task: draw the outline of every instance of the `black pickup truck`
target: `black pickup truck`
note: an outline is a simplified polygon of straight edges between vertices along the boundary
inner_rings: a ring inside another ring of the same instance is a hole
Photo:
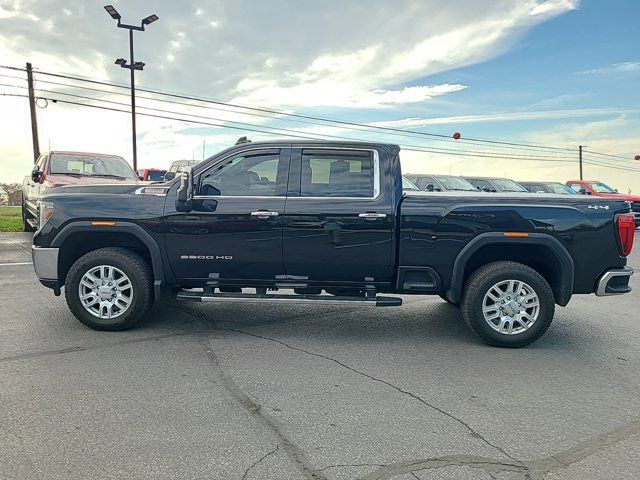
[[[41,282],[59,295],[63,286],[69,308],[84,325],[101,330],[127,329],[145,315],[164,289],[178,291],[177,299],[207,302],[284,302],[370,306],[398,306],[403,300],[387,294],[437,295],[461,308],[464,319],[474,332],[492,346],[520,347],[535,341],[549,328],[556,305],[566,306],[574,294],[612,295],[630,292],[629,279],[634,270],[625,266],[633,243],[634,221],[628,202],[581,196],[565,196],[471,192],[403,192],[398,146],[378,143],[269,142],[241,144],[223,151],[171,181],[147,186],[121,184],[61,187],[44,194],[40,208],[40,228],[35,235],[32,250],[35,270]]]

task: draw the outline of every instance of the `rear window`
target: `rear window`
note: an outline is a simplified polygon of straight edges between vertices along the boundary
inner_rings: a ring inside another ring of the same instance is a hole
[[[164,178],[165,171],[153,171],[148,173],[148,180],[153,181],[162,181]]]
[[[528,192],[524,187],[512,180],[508,179],[493,179],[494,182],[500,191],[509,192]]]
[[[301,179],[301,196],[346,197],[374,197],[374,184],[375,170],[374,161],[370,152],[357,152],[341,154],[303,152]]]

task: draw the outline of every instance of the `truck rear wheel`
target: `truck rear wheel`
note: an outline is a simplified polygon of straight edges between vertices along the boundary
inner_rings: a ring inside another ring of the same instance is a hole
[[[65,297],[70,310],[79,321],[92,329],[112,331],[123,330],[131,327],[146,315],[154,302],[152,276],[149,265],[142,257],[127,249],[110,247],[96,250],[83,255],[74,263],[68,273],[65,284]]]
[[[545,279],[538,272],[527,266],[516,262],[506,261],[497,261],[482,266],[471,275],[465,284],[462,295],[461,310],[465,321],[472,331],[490,345],[501,347],[523,347],[533,342],[545,333],[550,325],[554,315],[555,304],[553,292]]]

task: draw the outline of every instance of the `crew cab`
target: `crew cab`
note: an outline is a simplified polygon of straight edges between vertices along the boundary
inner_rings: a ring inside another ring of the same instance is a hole
[[[128,182],[139,179],[135,172],[123,158],[118,156],[95,153],[60,151],[51,151],[40,155],[34,164],[30,175],[24,178],[22,189],[22,218],[24,231],[35,231],[39,221],[39,201],[44,192],[52,188],[67,185]]]
[[[133,184],[62,187],[45,193],[42,200],[42,223],[34,238],[32,251],[35,271],[41,282],[59,296],[63,287],[68,306],[81,323],[98,330],[122,330],[130,327],[146,315],[163,290],[178,290],[178,300],[205,302],[269,302],[388,307],[402,305],[401,295],[436,295],[461,308],[466,324],[488,344],[517,348],[538,339],[550,326],[556,305],[565,306],[575,294],[615,295],[630,292],[629,277],[634,271],[625,265],[634,240],[633,218],[627,201],[586,197],[470,192],[427,192],[403,191],[399,146],[379,143],[293,142],[244,143],[222,151],[167,183],[141,186]]]
[[[585,181],[581,180],[570,180],[566,182],[567,186],[580,194],[606,198],[614,198],[630,202],[632,210],[635,216],[635,224],[636,228],[640,227],[640,196],[638,195],[626,194],[618,192],[618,190],[598,180],[589,180]]]

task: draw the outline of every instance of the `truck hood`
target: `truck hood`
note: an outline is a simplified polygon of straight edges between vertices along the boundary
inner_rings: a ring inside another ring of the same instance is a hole
[[[54,188],[70,185],[89,185],[112,184],[119,184],[136,182],[136,179],[121,179],[95,176],[95,177],[58,174],[52,174],[47,176],[47,179],[56,185]]]
[[[129,193],[142,186],[147,185],[149,183],[132,180],[133,181],[113,181],[113,179],[100,179],[108,181],[104,182],[99,182],[95,184],[85,184],[87,183],[60,186],[53,189],[48,190],[47,194],[53,195],[58,194],[76,194],[80,193],[85,194],[122,194]]]

